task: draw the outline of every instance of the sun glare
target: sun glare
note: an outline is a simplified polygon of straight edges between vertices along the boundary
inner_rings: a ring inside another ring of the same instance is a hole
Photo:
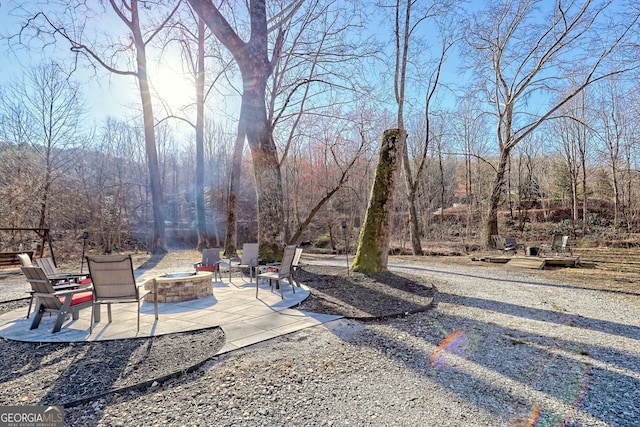
[[[178,62],[172,63],[168,63],[164,61],[156,67],[151,74],[150,78],[153,95],[166,110],[174,113],[192,104],[195,98],[195,85],[183,71]]]

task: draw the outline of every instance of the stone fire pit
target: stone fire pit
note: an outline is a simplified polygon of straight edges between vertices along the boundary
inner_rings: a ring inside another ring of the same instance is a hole
[[[212,295],[212,272],[200,271],[196,273],[178,273],[166,274],[156,277],[158,297],[158,303],[182,302]],[[153,302],[153,294],[151,293],[144,297],[145,301]],[[152,289],[154,282],[150,281],[145,284],[145,289]]]

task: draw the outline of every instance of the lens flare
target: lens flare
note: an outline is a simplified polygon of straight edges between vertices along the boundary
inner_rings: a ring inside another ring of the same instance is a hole
[[[448,355],[453,355],[461,357],[468,357],[475,346],[474,340],[470,339],[463,330],[455,330],[439,343],[437,347],[429,357],[429,361],[431,365],[442,367],[454,365],[447,359],[449,359]]]

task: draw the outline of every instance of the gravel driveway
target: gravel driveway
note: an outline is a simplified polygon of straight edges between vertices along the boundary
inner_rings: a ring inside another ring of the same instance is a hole
[[[304,330],[215,358],[196,372],[147,390],[112,395],[66,410],[66,425],[268,426],[622,426],[640,426],[640,298],[637,294],[588,290],[557,283],[546,283],[522,270],[457,266],[426,262],[409,265],[392,258],[392,266],[423,276],[438,289],[434,307],[427,312],[382,322],[339,321]]]

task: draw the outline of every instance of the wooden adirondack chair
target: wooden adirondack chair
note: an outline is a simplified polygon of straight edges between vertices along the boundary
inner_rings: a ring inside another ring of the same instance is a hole
[[[514,237],[507,237],[504,239],[503,252],[508,252],[513,251],[514,254],[517,254],[518,249],[520,245],[517,242],[516,238]]]
[[[195,264],[194,266],[196,271],[209,271],[213,273],[214,281],[216,277],[221,280],[220,271],[220,263],[221,261],[220,256],[221,248],[214,248],[212,249],[204,249],[202,253],[202,261]]]
[[[36,258],[35,261],[36,265],[42,269],[48,277],[58,276],[57,268],[54,263],[52,257],[45,257],[43,258]]]
[[[67,286],[53,286],[50,280],[41,267],[31,267],[21,267],[22,271],[30,284],[31,285],[36,302],[35,316],[31,325],[30,329],[34,329],[38,328],[44,313],[57,313],[57,318],[52,332],[55,333],[61,329],[63,323],[70,313],[75,321],[79,318],[79,310],[83,308],[92,307],[93,293],[90,287],[78,287],[78,284],[74,283]]]
[[[560,244],[560,249],[563,254],[567,252],[569,252],[570,256],[573,256],[572,251],[572,249],[569,243],[569,236],[565,235],[566,236],[562,236],[561,245]]]
[[[491,235],[491,239],[492,249],[501,252],[504,250],[504,240],[502,236],[500,235]]]

